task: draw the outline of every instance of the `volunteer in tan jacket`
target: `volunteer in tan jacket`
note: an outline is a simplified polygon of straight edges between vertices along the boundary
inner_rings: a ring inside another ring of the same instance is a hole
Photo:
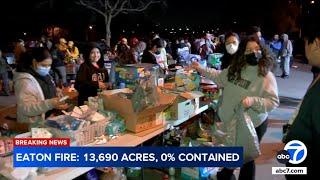
[[[227,122],[232,120],[236,107],[241,103],[246,109],[255,127],[259,142],[266,131],[268,113],[279,105],[278,90],[276,80],[272,72],[270,72],[273,60],[268,54],[267,50],[263,49],[256,36],[251,36],[240,46],[242,46],[238,53],[238,57],[233,60],[228,68],[221,71],[209,68],[205,69],[201,68],[198,62],[193,62],[193,68],[210,79],[223,88],[223,94],[221,99],[221,103],[218,110],[218,114],[222,122]],[[239,179],[255,179],[255,166],[254,161],[249,161],[242,166],[241,169]],[[223,168],[225,169],[218,173],[218,179],[225,177],[231,177],[233,173],[232,169]]]
[[[17,117],[18,121],[22,122],[26,122],[32,124],[41,121],[45,120],[45,118],[51,115],[53,109],[65,109],[69,106],[63,102],[59,102],[60,97],[57,97],[57,93],[55,85],[49,73],[52,62],[51,56],[48,50],[44,48],[36,48],[27,53],[22,54],[23,61],[19,64],[15,73],[14,74],[15,91],[17,99]]]

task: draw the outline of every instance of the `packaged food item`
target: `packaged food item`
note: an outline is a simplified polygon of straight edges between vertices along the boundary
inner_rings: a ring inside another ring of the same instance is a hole
[[[52,138],[52,134],[45,128],[31,128],[31,132],[32,138]]]
[[[6,153],[5,140],[4,139],[0,139],[0,156],[4,156]]]
[[[199,74],[197,72],[191,71],[186,71],[180,70],[182,71],[177,71],[176,75],[175,76],[175,83],[178,90],[183,91],[194,91],[199,90],[200,82],[201,79]]]
[[[124,120],[119,116],[117,116],[117,118],[110,122],[106,127],[105,131],[107,135],[112,136],[116,136],[120,134],[125,132],[126,128]]]

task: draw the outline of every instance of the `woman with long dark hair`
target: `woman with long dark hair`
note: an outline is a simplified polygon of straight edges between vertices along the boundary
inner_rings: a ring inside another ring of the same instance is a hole
[[[88,97],[92,97],[97,96],[97,93],[98,89],[102,89],[100,90],[107,89],[108,85],[105,83],[109,81],[108,73],[107,69],[104,68],[104,63],[103,54],[100,48],[97,44],[90,44],[88,48],[86,50],[84,56],[85,62],[81,64],[77,74],[75,86],[79,93],[78,100],[78,105],[83,105],[84,101],[88,101]]]
[[[68,105],[63,102],[59,102],[60,97],[57,97],[57,92],[56,87],[52,78],[49,74],[51,68],[52,60],[51,56],[49,52],[46,48],[33,48],[30,52],[26,52],[21,55],[21,60],[17,66],[16,72],[14,73],[15,93],[17,100],[17,117],[18,121],[23,122],[27,122],[31,124],[41,121],[45,120],[45,118],[51,115],[53,109],[67,109]]]
[[[266,131],[268,113],[279,105],[278,90],[275,78],[272,72],[270,72],[273,60],[266,49],[263,49],[256,37],[250,36],[244,41],[240,47],[238,56],[233,60],[228,68],[221,71],[208,68],[203,70],[198,63],[193,61],[192,67],[208,78],[213,80],[216,84],[223,88],[223,92],[220,105],[218,109],[218,115],[223,123],[231,121],[234,116],[234,111],[239,104],[243,106],[250,117],[255,127],[259,142]],[[241,168],[239,179],[243,179],[247,180],[251,179],[255,179],[255,166],[254,159],[245,163]],[[225,168],[220,172],[218,174],[218,179],[230,179],[233,174],[233,170]]]

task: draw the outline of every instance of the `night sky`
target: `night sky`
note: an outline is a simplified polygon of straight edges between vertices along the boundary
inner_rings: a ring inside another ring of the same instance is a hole
[[[290,15],[290,12],[284,12],[288,6],[288,0],[192,0],[191,2],[184,0],[167,0],[167,6],[163,6],[156,5],[141,14],[125,15],[118,16],[113,22],[112,30],[117,32],[123,29],[130,29],[137,24],[141,24],[141,28],[148,30],[152,29],[151,25],[159,23],[161,27],[176,27],[191,26],[195,28],[206,29],[214,28],[227,29],[233,29],[239,31],[244,30],[244,28],[253,25],[257,25],[262,27],[265,34],[271,34],[280,30],[276,23],[279,23],[278,14]],[[55,0],[51,7],[48,3],[40,4],[41,0],[28,1],[26,0],[12,0],[10,1],[0,1],[0,14],[2,18],[2,24],[0,30],[0,39],[10,39],[20,37],[22,32],[27,32],[31,35],[38,36],[41,28],[51,24],[62,26],[70,30],[74,37],[83,36],[79,32],[90,24],[97,24],[97,31],[104,33],[103,19],[99,16],[97,16],[89,10],[74,4],[74,0]],[[285,31],[289,28],[285,27],[281,31]]]

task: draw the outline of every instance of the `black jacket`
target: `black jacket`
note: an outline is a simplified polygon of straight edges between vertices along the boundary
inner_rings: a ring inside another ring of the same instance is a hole
[[[319,94],[320,90],[320,81],[318,80],[307,92],[303,100],[298,113],[287,134],[286,138],[284,139],[285,143],[286,143],[292,140],[297,140],[301,141],[306,145],[307,151],[307,156],[305,160],[301,163],[296,166],[307,167],[308,176],[306,176],[308,180],[308,178],[316,175],[317,171],[317,166],[320,160],[320,154],[319,156],[320,148],[320,115],[319,111],[320,107],[320,98]],[[294,166],[293,164],[289,166]]]
[[[109,78],[107,69],[103,68],[97,68],[90,63],[82,63],[80,67],[76,77],[75,88],[78,90],[79,94],[78,101],[78,105],[83,105],[84,101],[88,101],[88,97],[92,97],[97,96],[97,91],[99,88],[99,81],[102,82],[108,82]]]
[[[144,63],[146,63],[157,64],[156,57],[150,52],[146,50],[146,52],[145,50],[142,56],[141,62]]]

